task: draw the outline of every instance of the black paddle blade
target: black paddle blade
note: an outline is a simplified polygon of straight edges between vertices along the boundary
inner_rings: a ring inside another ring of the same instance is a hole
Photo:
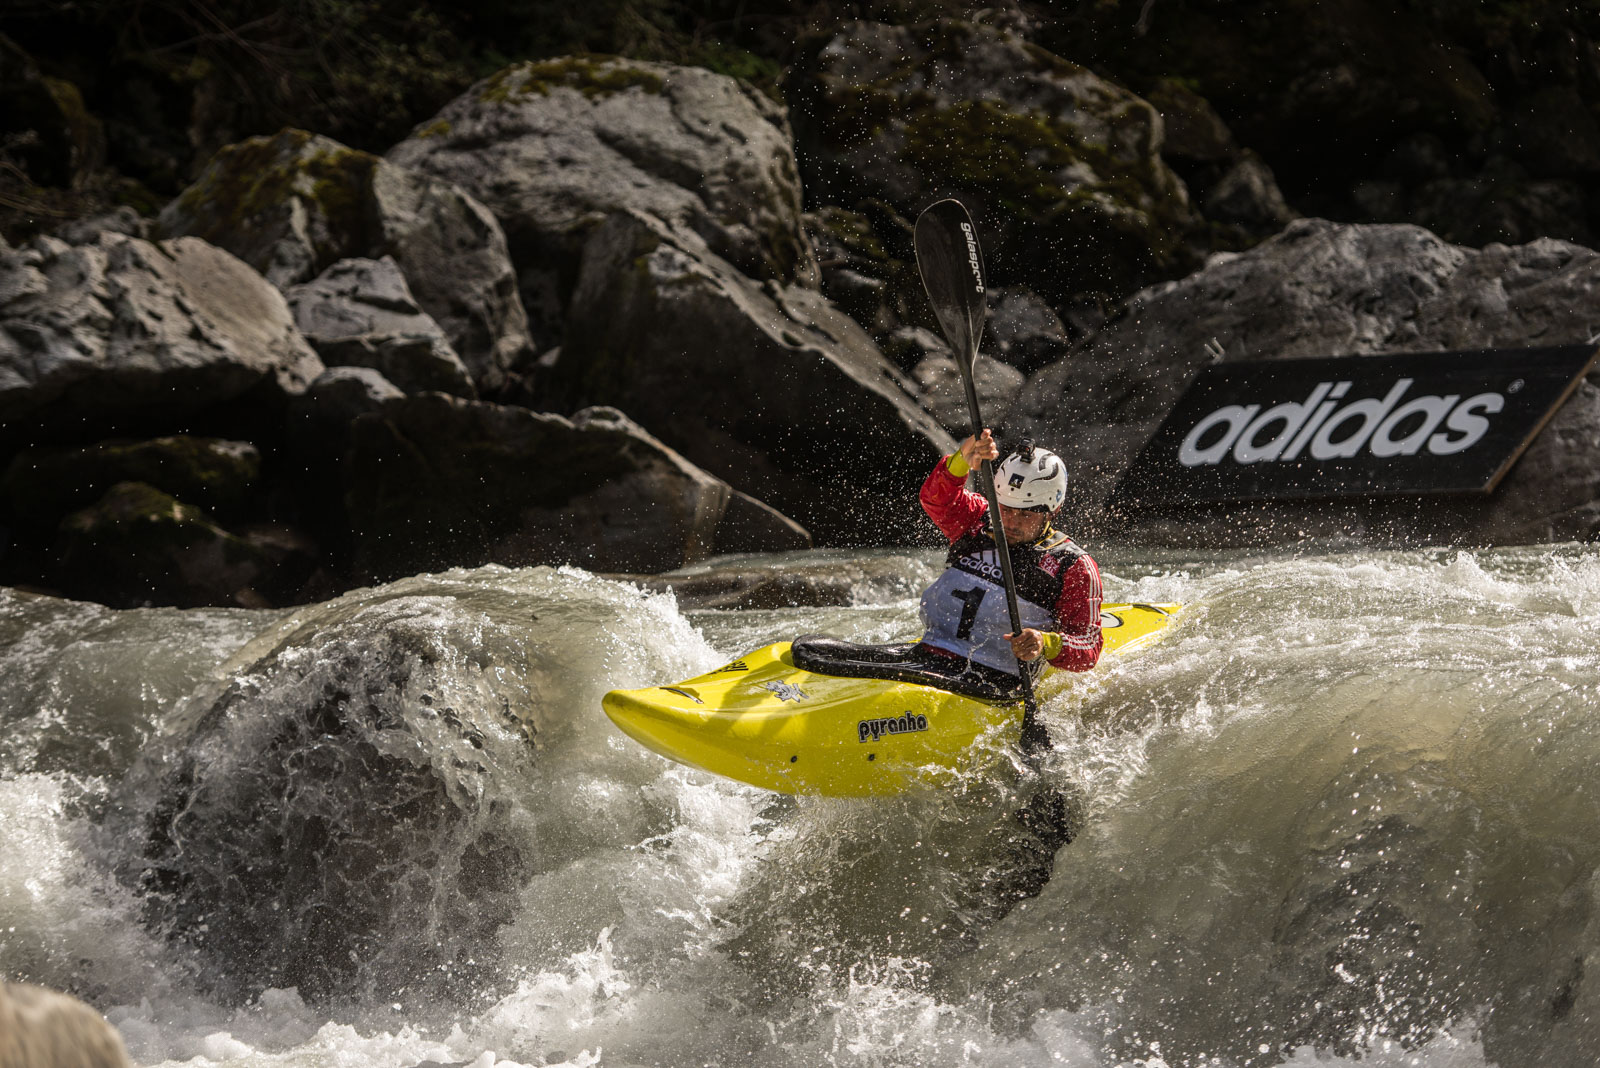
[[[978,350],[986,312],[984,269],[976,229],[966,208],[956,200],[948,199],[932,204],[920,214],[915,227],[915,249],[920,274],[936,318],[963,368],[970,368]]]

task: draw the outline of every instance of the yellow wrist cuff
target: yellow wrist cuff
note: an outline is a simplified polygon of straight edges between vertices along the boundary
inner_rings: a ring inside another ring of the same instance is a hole
[[[1042,648],[1041,657],[1046,660],[1053,660],[1061,654],[1063,646],[1063,639],[1061,634],[1053,632],[1045,632],[1042,636]]]
[[[946,460],[946,469],[955,477],[966,477],[970,471],[970,468],[959,450],[950,455]]]

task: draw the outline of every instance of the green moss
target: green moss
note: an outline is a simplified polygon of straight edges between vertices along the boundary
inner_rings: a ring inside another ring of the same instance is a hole
[[[271,138],[254,138],[220,150],[203,178],[183,194],[180,204],[196,223],[190,232],[222,246],[227,236],[247,232],[258,218],[283,208],[291,199],[300,198],[326,219],[326,226],[313,229],[322,236],[315,251],[322,262],[338,258],[360,243],[373,172],[379,161],[377,156],[326,141],[313,150],[314,134],[290,128]]]
[[[504,103],[511,98],[512,93],[547,96],[555,88],[575,89],[591,100],[606,97],[637,88],[652,95],[662,93],[665,81],[656,73],[630,65],[616,57],[579,55],[519,64],[504,69],[489,79],[479,93],[479,101]]]
[[[988,101],[962,101],[949,108],[921,110],[907,118],[903,159],[931,176],[943,171],[954,184],[986,188],[1012,213],[1038,219],[1078,190],[1062,185],[1057,173],[1080,162],[1098,171],[1105,153],[1091,150],[1064,128],[1041,116],[1009,112]]]
[[[434,137],[448,136],[452,129],[451,123],[443,119],[438,119],[420,130],[414,135],[419,139],[426,139]]]

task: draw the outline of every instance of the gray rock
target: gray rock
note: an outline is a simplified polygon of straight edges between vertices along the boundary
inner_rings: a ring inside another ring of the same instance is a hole
[[[348,423],[365,412],[377,410],[384,402],[405,396],[377,370],[365,367],[342,366],[328,369],[316,379],[294,406],[295,410],[320,419]]]
[[[1389,210],[1389,218],[1414,223],[1448,235],[1453,240],[1472,247],[1495,243],[1524,244],[1543,235],[1556,235],[1578,244],[1592,245],[1597,235],[1587,220],[1587,186],[1570,179],[1532,179],[1519,167],[1510,164],[1473,179],[1445,178],[1425,183],[1408,192],[1401,188]]]
[[[434,390],[472,398],[477,395],[471,375],[436,322],[417,305],[396,262],[387,255],[379,260],[353,259],[338,261],[311,282],[291,287],[285,292],[298,327],[328,366],[365,366],[379,371],[392,383],[406,392]]]
[[[816,57],[813,91],[797,112],[809,124],[806,179],[812,196],[851,208],[878,197],[910,217],[936,195],[959,190],[985,229],[985,246],[1006,250],[1010,273],[1035,280],[1055,300],[1081,287],[1122,293],[1178,271],[1188,260],[1181,243],[1196,223],[1184,185],[1162,160],[1163,126],[1155,109],[1137,96],[1000,28],[944,20],[914,27],[855,21],[844,25]]]
[[[103,214],[70,221],[55,230],[55,236],[70,244],[94,244],[101,233],[115,233],[146,239],[153,237],[154,221],[142,216],[130,206],[122,206]]]
[[[71,246],[48,236],[0,255],[0,422],[15,427],[65,420],[118,419],[153,409],[183,415],[235,398],[262,384],[283,394],[299,393],[324,367],[297,331],[281,294],[244,263],[203,241],[188,237],[158,244],[107,232],[91,245]]]
[[[567,57],[515,65],[473,86],[387,154],[390,162],[448,179],[487,204],[504,225],[525,273],[530,310],[554,325],[555,307],[536,311],[535,293],[547,293],[539,302],[560,302],[571,286],[584,239],[595,223],[616,212],[634,210],[662,221],[675,232],[697,233],[713,251],[753,277],[788,281],[812,276],[815,264],[800,225],[800,188],[785,110],[743,82],[699,68],[617,59]]]
[[[860,326],[807,287],[755,283],[706,250],[646,216],[614,215],[590,238],[573,304],[572,322],[551,389],[561,389],[569,405],[601,403],[620,407],[692,462],[794,516],[825,541],[881,542],[908,520],[906,486],[917,484],[928,466],[954,442],[912,396],[909,380],[885,358]]]
[[[913,370],[913,377],[920,387],[919,400],[951,434],[961,439],[972,432],[970,412],[962,374],[954,359],[947,355],[930,355]],[[1026,380],[1022,371],[981,354],[974,361],[973,374],[982,417],[986,425],[993,427],[1004,425],[1010,408]]]
[[[1227,164],[1238,158],[1239,147],[1232,132],[1210,102],[1177,79],[1166,78],[1159,81],[1147,95],[1147,99],[1158,111],[1163,121],[1164,133],[1163,154],[1166,158],[1192,164]]]
[[[341,259],[393,257],[419,306],[439,324],[482,390],[493,391],[505,384],[507,373],[532,356],[526,318],[502,230],[488,209],[459,189],[432,176],[404,169],[321,136],[290,128],[271,138],[254,138],[221,150],[198,179],[160,213],[159,226],[164,235],[193,234],[231,251],[282,288],[308,281]]]
[[[1600,296],[1600,253],[1554,240],[1473,250],[1447,244],[1422,228],[1399,225],[1341,225],[1307,218],[1247,253],[1220,255],[1195,276],[1142,291],[1128,302],[1122,315],[1076,348],[1072,356],[1030,378],[1013,409],[1012,424],[1069,458],[1074,504],[1090,522],[1101,518],[1106,495],[1198,371],[1221,353],[1226,361],[1585,343],[1595,337],[1600,320],[1591,310]],[[1425,541],[1509,542],[1592,537],[1600,528],[1600,390],[1591,376],[1565,404],[1490,498],[1451,502],[1276,505],[1230,527],[1208,512],[1148,532],[1176,540],[1219,542],[1324,533],[1351,533]]]
[[[890,333],[883,343],[883,352],[897,365],[912,371],[931,355],[948,359],[953,358],[947,342],[935,331],[921,327],[900,327]]]
[[[130,1064],[122,1040],[114,1028],[89,1005],[70,995],[28,984],[0,982],[0,1064],[8,1068],[129,1068]]]
[[[991,291],[984,352],[1024,372],[1031,372],[1062,357],[1069,348],[1068,331],[1061,318],[1051,306],[1026,287],[997,287]]]
[[[1256,231],[1271,231],[1282,227],[1294,219],[1296,214],[1286,203],[1270,169],[1253,152],[1244,152],[1202,194],[1201,202],[1207,217],[1222,222],[1239,224]]]
[[[1255,152],[1240,147],[1232,133],[1210,102],[1176,79],[1163,79],[1150,91],[1149,100],[1161,113],[1166,133],[1163,152],[1187,184],[1196,203],[1200,204],[1209,222],[1222,225],[1212,239],[1217,246],[1246,247],[1282,228],[1297,215],[1284,199],[1271,170]]]
[[[730,486],[700,470],[613,409],[592,409],[571,418],[429,393],[393,400],[354,421],[345,469],[346,493],[355,536],[357,568],[378,580],[447,566],[573,564],[597,570],[656,571],[677,567],[734,545],[743,551],[803,548],[811,543],[804,530],[777,513],[734,498]]]

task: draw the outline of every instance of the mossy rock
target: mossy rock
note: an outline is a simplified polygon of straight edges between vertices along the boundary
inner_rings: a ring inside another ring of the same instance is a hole
[[[260,450],[248,442],[178,435],[142,441],[110,441],[83,448],[30,449],[15,457],[0,480],[0,488],[12,517],[29,525],[53,527],[65,513],[86,506],[119,482],[140,482],[215,512],[238,515],[246,506],[261,476]]]
[[[615,57],[586,55],[563,57],[515,64],[502,70],[478,87],[478,98],[485,102],[504,102],[513,98],[513,94],[548,96],[554,87],[573,89],[594,100],[635,89],[651,94],[661,94],[665,83],[660,74]]]
[[[990,250],[991,273],[996,284],[1026,283],[1058,299],[1086,290],[1109,290],[1120,295],[1155,280],[1180,274],[1194,264],[1187,241],[1204,230],[1177,178],[1161,159],[1161,121],[1149,103],[1085,69],[999,29],[945,20],[906,28],[863,23],[846,26],[823,54],[811,80],[796,82],[807,101],[796,111],[817,147],[806,179],[814,195],[851,207],[878,197],[909,218],[936,196],[959,194],[977,210]]]
[[[299,129],[287,129],[272,137],[257,137],[220,149],[200,178],[160,214],[164,233],[194,235],[226,249],[255,267],[279,287],[306,279],[337,260],[358,255],[375,243],[377,224],[370,211],[372,181],[380,158]],[[309,245],[309,257],[292,246],[300,240]],[[304,218],[296,219],[296,204]]]
[[[253,587],[268,577],[273,564],[268,555],[246,540],[226,531],[203,511],[141,482],[121,482],[112,487],[97,503],[62,520],[55,547],[59,584],[69,595],[115,606],[172,605],[181,607],[222,606],[260,603]]]

